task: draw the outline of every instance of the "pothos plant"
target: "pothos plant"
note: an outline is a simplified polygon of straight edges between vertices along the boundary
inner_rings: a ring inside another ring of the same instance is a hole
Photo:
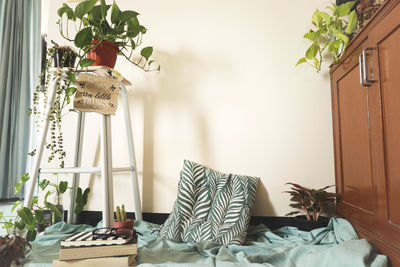
[[[33,98],[34,108],[28,113],[33,113],[36,117],[37,125],[40,125],[44,119],[50,120],[50,140],[47,144],[46,148],[50,149],[51,153],[48,159],[49,162],[58,156],[61,168],[65,167],[64,161],[66,154],[63,145],[63,136],[61,123],[64,109],[70,102],[72,97],[76,92],[75,82],[79,70],[92,65],[96,61],[87,57],[88,53],[104,41],[108,41],[117,45],[119,49],[119,54],[123,56],[134,65],[147,72],[160,70],[160,65],[156,65],[154,60],[150,59],[153,53],[153,47],[149,46],[142,48],[138,51],[142,44],[143,35],[147,32],[147,29],[139,23],[137,12],[132,10],[121,11],[115,1],[112,5],[106,5],[105,0],[100,0],[100,4],[96,5],[99,0],[88,0],[79,4],[73,9],[65,3],[57,12],[59,16],[58,24],[61,36],[68,41],[71,41],[79,50],[77,54],[78,64],[73,68],[71,68],[67,71],[55,71],[53,76],[49,71],[52,65],[52,60],[58,45],[52,41],[53,46],[48,49],[45,63],[45,67],[39,79],[45,79],[45,87],[37,86]],[[47,89],[52,79],[57,79],[58,83],[54,88],[57,88],[55,100],[50,112],[50,115],[46,118],[39,107],[40,96],[43,92],[45,105],[47,101]],[[73,34],[70,30],[70,24],[74,25],[77,34]],[[68,53],[65,53],[62,60],[63,61],[68,57]],[[30,155],[34,155],[36,150],[33,150]],[[95,39],[98,43],[92,43]]]
[[[133,59],[133,55],[137,54],[139,48],[142,44],[142,39],[147,30],[144,26],[139,23],[138,16],[140,14],[132,10],[121,11],[115,1],[112,6],[106,4],[105,0],[100,0],[100,4],[96,5],[99,0],[89,0],[78,4],[74,10],[65,3],[57,12],[60,18],[57,22],[61,36],[65,39],[74,43],[79,50],[79,55],[82,65],[93,64],[94,61],[85,57],[89,51],[93,49],[103,41],[107,41],[113,43],[118,46],[120,55],[124,56],[129,62],[145,71],[160,71],[160,65],[156,66],[151,58],[153,51],[153,47],[149,46],[140,49],[139,59]],[[70,24],[74,25],[77,33],[72,35],[69,30]]]
[[[356,11],[352,9],[356,1],[350,1],[342,4],[338,6],[333,3],[327,7],[331,12],[331,15],[325,12],[316,9],[312,17],[312,23],[314,27],[307,32],[303,37],[311,41],[312,43],[310,47],[306,51],[305,56],[298,60],[296,66],[303,63],[307,63],[317,70],[318,73],[321,69],[321,68],[326,52],[331,56],[332,63],[337,63],[339,59],[343,56],[346,47],[349,42],[349,35],[355,32],[357,25],[357,16]]]

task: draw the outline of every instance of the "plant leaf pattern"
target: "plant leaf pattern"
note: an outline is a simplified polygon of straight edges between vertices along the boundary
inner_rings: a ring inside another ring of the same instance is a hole
[[[239,245],[243,244],[247,234],[247,229],[250,219],[250,213],[255,201],[256,190],[259,179],[258,177],[254,177],[220,173],[204,166],[187,160],[185,160],[178,187],[178,196],[172,212],[160,230],[159,235],[174,240],[189,242],[196,242],[202,240],[212,240],[224,245]]]

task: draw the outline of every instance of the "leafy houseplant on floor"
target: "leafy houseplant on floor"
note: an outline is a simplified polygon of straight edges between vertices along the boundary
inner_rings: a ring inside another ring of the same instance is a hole
[[[126,216],[125,206],[123,205],[122,204],[121,209],[118,205],[116,208],[116,212],[115,210],[117,221],[114,221],[114,228],[125,228],[123,229],[118,229],[118,233],[126,233],[130,234],[134,231],[132,231],[134,222],[132,219],[127,219]]]
[[[74,209],[75,214],[79,214],[87,203],[88,197],[89,192],[90,194],[90,188],[86,188],[83,193],[81,188],[68,187],[68,181],[59,181],[57,175],[57,179],[55,183],[53,183],[48,180],[44,179],[40,181],[39,186],[43,191],[49,186],[53,188],[48,190],[45,196],[45,202],[47,202],[48,196],[54,194],[54,204],[60,212],[61,216],[63,213],[62,196],[66,191],[68,189],[77,190],[75,202],[75,211]],[[55,213],[52,213],[52,224],[62,220],[62,217],[57,217]]]
[[[4,237],[0,237],[0,260],[1,266],[9,267],[14,261],[16,265],[20,265],[20,261],[19,260],[24,258],[25,257],[26,247],[31,247],[31,245],[24,239],[18,236],[11,236],[7,235]]]
[[[328,192],[325,190],[333,186],[327,186],[320,189],[309,189],[300,185],[293,183],[286,183],[291,186],[290,191],[285,191],[285,193],[289,193],[291,197],[290,199],[291,203],[289,206],[299,210],[290,212],[285,216],[289,216],[303,213],[307,222],[303,225],[300,220],[298,225],[300,230],[310,230],[314,228],[322,227],[326,224],[328,220],[319,224],[319,221],[321,221],[321,214],[325,214],[331,216],[336,215],[336,205],[335,207],[336,194],[334,193]]]
[[[325,55],[326,48],[331,57],[332,63],[337,63],[339,59],[343,56],[346,47],[349,42],[349,36],[357,29],[357,16],[356,11],[352,9],[356,1],[350,1],[342,4],[338,6],[332,3],[332,6],[326,7],[331,10],[332,15],[316,9],[312,17],[312,23],[316,28],[306,33],[303,37],[311,41],[312,43],[310,47],[306,51],[305,57],[301,58],[297,63],[296,66],[303,63],[307,63],[313,67],[319,72]]]

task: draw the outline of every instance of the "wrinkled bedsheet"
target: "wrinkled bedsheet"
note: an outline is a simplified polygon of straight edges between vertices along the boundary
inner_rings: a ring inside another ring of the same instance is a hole
[[[211,241],[203,241],[195,243],[181,243],[163,238],[157,238],[157,231],[161,226],[143,221],[135,221],[135,228],[138,233],[143,234],[139,238],[138,254],[136,258],[137,265],[142,267],[159,266],[165,267],[186,266],[216,266],[220,267],[243,266],[305,267],[336,266],[342,267],[347,266],[356,267],[360,266],[383,267],[388,265],[386,256],[380,254],[364,239],[359,239],[350,223],[343,219],[332,218],[326,228],[321,228],[308,232],[301,231],[293,227],[284,227],[272,231],[263,225],[249,227],[247,239],[243,246],[222,246]],[[24,266],[33,267],[46,267],[51,266],[52,259],[58,257],[60,245],[59,239],[64,236],[79,231],[92,230],[93,228],[86,225],[72,225],[64,223],[59,223],[46,229],[45,233],[38,236],[32,245],[32,250],[27,256]]]

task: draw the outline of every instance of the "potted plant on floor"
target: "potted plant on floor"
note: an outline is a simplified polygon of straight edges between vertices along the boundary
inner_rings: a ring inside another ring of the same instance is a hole
[[[311,46],[306,50],[305,56],[298,60],[296,66],[303,63],[309,64],[319,72],[321,69],[322,64],[326,51],[330,56],[332,63],[337,63],[339,59],[343,56],[345,49],[349,42],[349,36],[354,33],[357,27],[357,16],[356,11],[352,9],[356,2],[355,0],[350,2],[347,2],[340,5],[332,4],[329,8],[332,13],[331,15],[325,12],[316,9],[312,17],[312,23],[315,29],[310,29],[303,37],[312,42]]]
[[[160,66],[154,66],[154,60],[149,60],[154,50],[151,46],[145,47],[140,50],[140,58],[135,61],[132,57],[142,44],[142,39],[147,30],[144,26],[139,23],[138,16],[140,14],[132,10],[121,11],[117,4],[114,1],[112,6],[106,5],[105,0],[100,0],[100,4],[96,6],[97,0],[89,0],[78,4],[74,10],[65,3],[57,12],[60,18],[57,23],[58,23],[61,35],[66,40],[74,42],[75,46],[80,50],[79,56],[85,63],[113,68],[118,54],[123,56],[134,65],[146,71],[156,71],[160,70]],[[74,24],[78,30],[75,35],[68,33],[68,23]],[[83,59],[86,55],[87,59]]]
[[[115,210],[117,221],[114,221],[114,228],[121,228],[117,230],[117,233],[123,233],[132,234],[133,232],[133,230],[134,220],[130,219],[127,219],[126,216],[125,206],[123,205],[122,204],[121,209],[118,205],[116,208],[116,212]]]
[[[45,203],[50,195],[54,195],[54,201],[53,203],[59,211],[62,216],[64,211],[62,200],[62,197],[68,188],[72,190],[77,190],[76,194],[75,205],[75,211],[74,209],[75,214],[79,214],[87,203],[88,199],[88,196],[90,192],[90,188],[86,188],[82,193],[82,189],[80,187],[74,188],[76,187],[68,187],[68,181],[59,181],[58,176],[56,176],[56,181],[53,183],[46,179],[44,179],[39,182],[39,186],[43,192],[46,188],[51,187],[46,193],[45,198]],[[53,224],[62,221],[63,217],[58,217],[56,213],[52,213],[52,217],[51,222]]]
[[[18,236],[13,236],[7,235],[3,237],[1,235],[0,238],[0,260],[1,266],[9,267],[13,263],[17,264],[15,265],[20,265],[20,260],[25,258],[26,247],[31,247],[31,245],[24,239]]]
[[[289,193],[291,197],[290,199],[291,203],[289,206],[298,210],[286,214],[286,216],[289,216],[303,213],[303,216],[295,216],[297,227],[301,230],[309,231],[313,229],[326,226],[329,220],[327,217],[322,217],[321,214],[325,214],[329,216],[333,216],[336,215],[336,194],[325,190],[333,186],[327,186],[320,189],[310,189],[294,183],[286,183],[291,186],[290,191],[285,191],[285,193]]]

